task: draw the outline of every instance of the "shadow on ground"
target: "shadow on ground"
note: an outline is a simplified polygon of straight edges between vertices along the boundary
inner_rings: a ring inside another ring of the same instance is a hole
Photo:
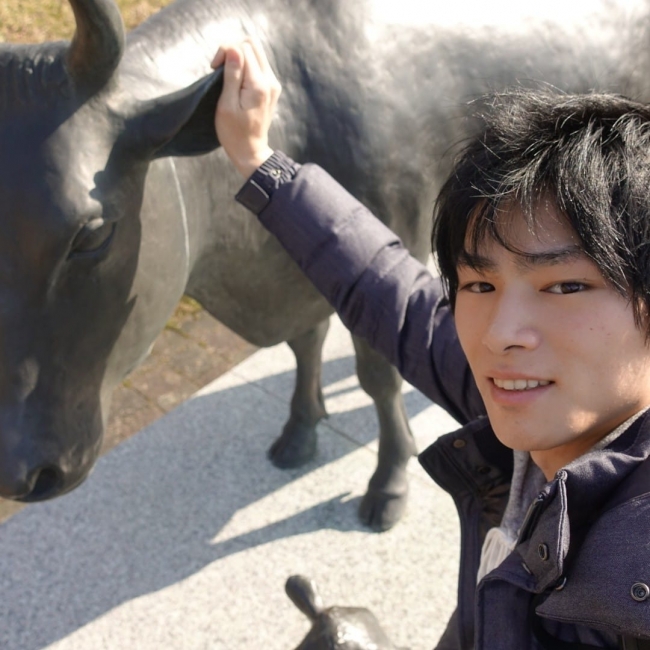
[[[298,470],[281,471],[271,466],[264,453],[286,420],[286,392],[292,388],[294,372],[283,373],[195,397],[103,457],[86,483],[67,497],[47,503],[30,506],[0,526],[0,583],[3,596],[0,606],[0,647],[6,650],[36,650],[57,641],[123,603],[179,582],[217,560],[276,540],[324,528],[346,531],[363,531],[356,517],[357,499],[345,500],[346,493],[361,486],[337,485],[338,497],[313,505],[279,521],[260,522],[259,528],[226,540],[215,541],[222,529],[240,509],[271,495],[293,481],[358,449],[358,445],[372,441],[375,417],[372,405],[337,414],[319,429],[319,454],[313,462]],[[354,374],[354,358],[348,357],[324,363],[324,386],[342,381]],[[405,395],[407,410],[411,418],[431,404],[427,399],[414,392]],[[356,441],[338,432],[353,431]]]

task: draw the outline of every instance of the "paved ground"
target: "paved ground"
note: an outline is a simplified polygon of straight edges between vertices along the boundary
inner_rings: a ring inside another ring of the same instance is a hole
[[[293,380],[293,357],[285,344],[257,352],[104,456],[87,482],[65,498],[27,507],[0,525],[0,643],[2,650],[189,649],[236,650],[291,650],[308,631],[308,623],[282,592],[285,579],[293,573],[303,573],[318,580],[326,604],[370,606],[395,642],[415,650],[432,648],[454,604],[458,531],[452,502],[425,477],[415,461],[411,466],[411,498],[405,519],[389,533],[369,533],[357,522],[356,509],[376,460],[375,417],[370,401],[358,388],[349,336],[337,322],[325,342],[324,387],[330,418],[320,426],[318,458],[300,470],[281,471],[269,465],[264,452],[285,421]],[[166,332],[150,362],[123,389],[122,424],[168,410],[183,392],[176,388],[208,372],[203,354],[193,360],[166,344],[176,332]],[[455,424],[418,393],[406,387],[405,401],[420,448]],[[179,331],[199,341],[202,317],[196,313],[178,326]],[[147,391],[155,385],[164,388],[152,399]],[[167,356],[167,363],[155,370],[157,356]],[[123,437],[114,420],[115,439]],[[136,408],[145,403],[151,411]]]

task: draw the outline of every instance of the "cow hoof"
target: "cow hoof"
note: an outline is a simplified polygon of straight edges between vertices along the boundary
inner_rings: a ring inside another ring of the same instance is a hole
[[[271,446],[267,452],[267,456],[276,467],[283,469],[300,467],[313,459],[316,455],[317,441],[316,427],[289,421],[285,426],[282,434]]]
[[[362,523],[376,532],[384,532],[390,529],[400,520],[404,513],[407,501],[407,495],[395,495],[385,494],[369,490],[364,496],[359,507],[359,516]]]
[[[405,471],[394,469],[390,480],[382,488],[372,484],[375,477],[371,480],[367,491],[363,498],[359,507],[359,517],[362,523],[376,532],[384,532],[393,527],[401,518],[405,512],[408,493],[408,482]]]

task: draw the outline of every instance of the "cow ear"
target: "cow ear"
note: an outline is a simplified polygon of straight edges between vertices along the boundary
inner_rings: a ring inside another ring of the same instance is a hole
[[[149,159],[171,156],[190,156],[203,154],[211,151],[219,146],[214,124],[215,108],[223,86],[223,67],[201,79],[190,86],[174,93],[147,102],[139,107],[137,118],[129,126],[129,130],[134,129],[137,141],[145,146]]]

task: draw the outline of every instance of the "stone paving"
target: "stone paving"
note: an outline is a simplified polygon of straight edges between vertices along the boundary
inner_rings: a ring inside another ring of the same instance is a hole
[[[289,650],[297,647],[310,625],[283,592],[284,581],[299,572],[317,580],[326,605],[369,606],[398,647],[426,650],[434,647],[454,607],[458,559],[458,521],[452,501],[425,474],[415,459],[409,465],[410,498],[403,521],[384,534],[371,533],[358,522],[357,507],[377,461],[377,419],[371,400],[359,387],[351,338],[338,319],[334,319],[324,346],[323,391],[329,418],[320,423],[317,457],[299,469],[281,471],[270,464],[264,453],[286,420],[294,383],[295,359],[286,343],[258,351],[101,457],[89,479],[66,497],[28,506],[0,525],[0,644],[1,650]],[[403,397],[417,446],[422,450],[440,434],[457,427],[453,420],[407,384]],[[166,333],[152,359],[164,355],[162,370],[190,379],[189,368],[199,376],[203,361],[167,350]],[[170,406],[174,378],[155,382],[144,366],[142,386],[161,388],[151,401],[161,410]]]

